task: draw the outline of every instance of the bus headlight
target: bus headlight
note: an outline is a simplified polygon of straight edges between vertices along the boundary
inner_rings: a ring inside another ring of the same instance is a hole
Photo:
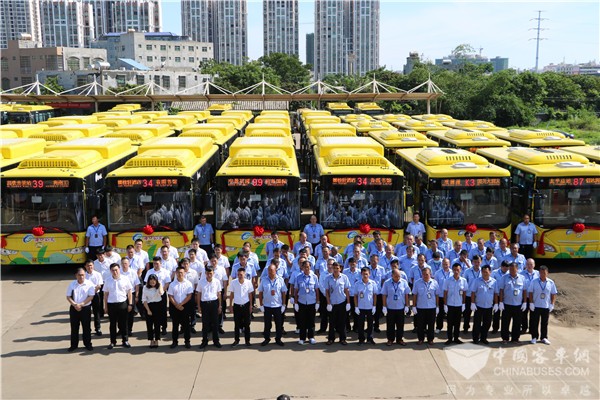
[[[549,252],[556,252],[556,248],[554,246],[544,243],[544,251]]]
[[[84,248],[82,247],[76,247],[76,248],[64,250],[62,251],[63,253],[75,255],[76,254],[80,254],[84,253]]]
[[[8,256],[17,254],[18,252],[19,251],[4,249],[6,248],[0,248],[0,254],[4,256]]]

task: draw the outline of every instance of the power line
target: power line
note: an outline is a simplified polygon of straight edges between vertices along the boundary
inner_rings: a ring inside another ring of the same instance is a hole
[[[531,38],[528,40],[536,40],[536,45],[535,68],[535,72],[538,72],[539,50],[540,39],[541,40],[547,40],[547,38],[541,38],[540,36],[540,32],[547,29],[541,27],[541,21],[543,20],[547,20],[547,18],[541,18],[541,14],[544,10],[538,10],[538,17],[530,20],[531,21],[532,20],[537,21],[537,28],[531,28],[528,30],[536,30],[537,32],[536,38]]]

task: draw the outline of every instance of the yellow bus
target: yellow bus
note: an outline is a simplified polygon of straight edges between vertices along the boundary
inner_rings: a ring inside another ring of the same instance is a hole
[[[153,122],[153,120],[159,117],[166,116],[168,115],[168,111],[164,110],[160,110],[162,111],[144,111],[136,112],[135,116],[139,116],[142,117],[145,121],[149,123]]]
[[[214,116],[217,115],[221,115],[224,111],[231,110],[233,109],[233,105],[231,103],[227,103],[219,104],[216,103],[211,105],[206,109],[210,112],[210,114]]]
[[[270,123],[257,122],[250,124],[246,127],[245,134],[246,137],[292,137],[291,128],[289,124],[281,123]]]
[[[4,171],[15,167],[22,161],[28,158],[38,155],[43,154],[46,145],[46,141],[41,139],[15,138],[13,139],[2,139],[0,146],[0,171]]]
[[[398,160],[397,166],[404,172],[407,183],[407,196],[408,218],[412,220],[412,213],[419,211],[422,223],[426,226],[426,235],[428,240],[438,238],[442,229],[447,229],[451,240],[464,240],[464,235],[468,228],[474,235],[474,240],[480,238],[489,239],[490,232],[494,232],[498,239],[510,237],[511,215],[508,205],[510,196],[510,173],[505,169],[492,164],[483,157],[462,149],[437,148],[405,149],[397,150]]]
[[[99,137],[105,135],[110,132],[110,131],[106,125],[102,123],[83,123],[79,124],[73,123],[75,124],[68,124],[51,127],[44,129],[43,134],[46,135],[50,135],[60,133],[73,132],[77,132],[81,133],[82,137]],[[29,135],[31,136],[39,137],[36,135]]]
[[[142,108],[140,104],[134,103],[124,103],[116,105],[109,111],[127,111],[131,113],[132,112],[141,111]]]
[[[494,147],[511,146],[510,142],[500,139],[490,132],[472,130],[450,129],[451,130],[443,131],[433,130],[427,132],[427,136],[437,142],[440,147],[465,149],[474,152],[479,148],[484,147]]]
[[[103,124],[110,128],[121,127],[133,124],[138,124],[146,122],[145,118],[136,114],[124,116],[110,116],[98,118],[98,124]]]
[[[58,126],[72,124],[92,124],[97,123],[97,117],[92,115],[84,116],[78,116],[73,115],[71,116],[53,117],[43,122],[38,124],[44,127],[45,129]]]
[[[397,159],[396,150],[403,148],[413,148],[434,147],[438,147],[438,143],[421,133],[411,130],[390,130],[386,131],[375,131],[369,132],[369,136],[384,146],[386,158],[395,164]]]
[[[440,123],[456,121],[452,116],[444,114],[422,114],[420,115],[415,115],[411,117],[414,119],[424,121],[429,121],[440,122]]]
[[[45,127],[40,125],[34,124],[8,124],[6,125],[0,125],[0,134],[1,134],[6,138],[10,137],[27,138],[33,134],[38,134],[44,131]],[[14,133],[14,135],[9,135],[9,133]]]
[[[314,149],[314,156],[316,161],[315,176],[316,186],[312,196],[315,212],[331,243],[342,248],[351,242],[356,235],[361,235],[367,243],[373,239],[372,230],[379,230],[386,242],[395,245],[402,238],[403,220],[403,192],[404,178],[403,173],[385,158],[383,146],[371,138],[363,137],[320,137]]]
[[[17,168],[2,172],[0,197],[2,201],[1,216],[1,264],[81,264],[86,260],[85,245],[85,233],[93,215],[103,218],[106,213],[106,198],[103,194],[106,176],[112,170],[119,167],[129,158],[135,154],[135,149],[127,139],[85,138],[53,145],[47,148],[45,154],[30,158],[21,162]]]
[[[561,150],[581,155],[589,159],[591,161],[600,164],[600,145],[593,146],[589,145],[583,146],[571,146],[565,147]]]
[[[584,156],[568,152],[563,149],[550,149],[512,147],[502,148],[479,149],[477,153],[486,157],[497,165],[510,170],[514,189],[511,204],[514,229],[526,213],[531,216],[531,220],[538,228],[538,244],[536,258],[600,258],[600,165],[591,162]]]
[[[355,105],[355,112],[357,113],[371,115],[375,115],[384,114],[385,112],[386,111],[374,102],[364,102],[360,103],[360,102]]]
[[[221,115],[224,116],[232,115],[237,116],[242,116],[247,123],[253,122],[254,116],[251,110],[224,110]]]
[[[176,115],[191,115],[195,118],[196,122],[196,123],[200,123],[205,122],[210,115],[210,111],[206,110],[189,110],[185,111],[181,111]]]
[[[445,120],[441,121],[437,120],[445,126],[456,129],[474,130],[486,132],[497,131],[504,132],[508,131],[504,128],[498,127],[494,124],[490,122],[479,120]]]
[[[332,115],[336,116],[349,114],[353,113],[353,110],[347,103],[343,102],[329,102],[326,106],[326,110],[328,110]]]
[[[206,137],[211,139],[215,145],[217,145],[219,149],[219,160],[222,164],[228,156],[229,152],[229,148],[235,139],[239,136],[239,132],[232,123],[226,122],[228,123],[207,123],[190,125],[184,128],[183,129],[179,137]]]
[[[357,132],[357,136],[369,136],[369,132],[394,130],[394,127],[392,125],[385,121],[373,119],[371,120],[353,121],[349,123],[355,127]]]
[[[174,131],[175,129],[176,134],[180,134],[185,127],[193,125],[197,123],[196,118],[192,115],[184,115],[168,115],[155,118],[152,122],[155,124],[166,124],[170,126]]]
[[[499,138],[510,142],[512,146],[525,147],[552,148],[556,148],[568,146],[580,146],[585,145],[584,141],[570,138],[562,133],[548,130],[532,130],[514,129],[516,130],[502,131],[492,131],[493,134]]]
[[[18,105],[14,104],[8,109],[2,111],[2,117],[1,124],[35,124],[46,121],[57,116],[57,110],[50,106],[40,105]]]
[[[292,137],[242,137],[235,140],[230,149],[229,157],[216,174],[216,200],[215,207],[216,241],[221,243],[229,258],[234,259],[245,241],[250,242],[260,261],[266,261],[265,245],[270,239],[271,232],[278,231],[280,240],[291,247],[299,239],[301,210],[300,201],[300,176]]]
[[[111,172],[107,178],[107,192],[108,205],[107,228],[109,232],[109,241],[119,254],[125,254],[125,247],[139,238],[144,240],[145,249],[152,258],[162,245],[162,237],[169,236],[172,245],[176,247],[181,257],[190,246],[196,220],[207,207],[207,193],[218,162],[218,149],[209,138],[179,137],[160,139],[141,145],[136,156],[132,158],[122,167]]]
[[[382,114],[384,115],[380,115],[374,116],[374,119],[381,120],[389,123],[396,122],[408,121],[408,120],[412,119],[411,116],[404,114]]]
[[[440,131],[445,131],[449,130],[449,128],[436,121],[424,121],[412,119],[412,120],[393,122],[392,125],[398,129],[409,130],[414,130],[419,132]]]
[[[107,133],[104,137],[122,138],[126,138],[130,140],[132,144],[138,146],[156,139],[164,138],[175,135],[175,131],[167,124],[142,123],[140,124],[134,124],[121,127],[115,127],[112,132]]]
[[[340,117],[341,121],[345,123],[349,123],[363,121],[375,120],[373,119],[375,118],[370,115],[366,114],[349,114],[341,116]]]

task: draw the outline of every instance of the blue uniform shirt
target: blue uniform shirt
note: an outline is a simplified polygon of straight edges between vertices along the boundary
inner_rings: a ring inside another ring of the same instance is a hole
[[[531,285],[531,283],[534,279],[539,278],[539,271],[535,270],[530,274],[527,270],[528,269],[523,269],[523,270],[519,272],[525,279],[526,287],[526,291],[529,292],[529,289]]]
[[[474,293],[476,297],[475,299],[475,303],[478,308],[483,308],[485,309],[492,308],[493,304],[496,283],[495,279],[490,277],[487,282],[481,276],[471,283],[470,288],[471,293]]]
[[[426,253],[425,251],[426,260],[428,261],[431,259],[433,259],[433,255],[434,251],[431,249],[427,249]],[[444,256],[445,252],[438,248],[438,249],[435,251],[440,253],[440,260],[444,258]]]
[[[335,305],[340,304],[346,302],[346,295],[345,290],[350,289],[350,285],[348,277],[346,275],[342,274],[336,279],[332,273],[326,278],[325,285],[329,293],[330,304]]]
[[[411,268],[411,269],[408,274],[409,282],[413,283],[422,278],[422,272],[421,268],[417,265],[416,265]]]
[[[377,267],[376,268],[372,268],[373,267],[369,265],[370,270],[371,268],[370,274],[370,279],[371,279],[376,282],[378,286],[382,285],[386,274],[385,270],[381,265],[377,265]]]
[[[466,250],[470,253],[471,250],[477,247],[476,243],[474,242],[469,242],[471,243],[464,241],[462,244],[461,250]]]
[[[523,293],[526,289],[526,284],[524,279],[522,275],[517,274],[514,278],[509,274],[504,275],[502,279],[497,286],[497,292],[503,289],[503,300],[504,304],[515,306],[521,305],[523,301]]]
[[[277,276],[272,282],[271,278],[261,279],[258,289],[259,293],[263,293],[263,303],[265,307],[269,307],[273,308],[282,306],[282,293],[287,292],[287,288],[284,281],[282,277]]]
[[[379,257],[379,264],[383,266],[387,274],[388,273],[389,273],[391,269],[391,262],[399,259],[394,255],[392,255],[389,259],[384,255],[383,257]]]
[[[504,273],[503,273],[501,268],[498,268],[492,272],[491,277],[495,279],[497,281],[497,285],[499,283],[504,275],[508,274],[508,271]],[[497,290],[496,293],[498,292]]]
[[[482,259],[485,257],[486,253],[486,248],[480,249],[476,246],[474,248],[470,250],[469,254],[469,258],[472,260],[475,255],[479,255]]]
[[[436,261],[437,260],[433,259],[427,260],[427,265],[429,265],[432,270],[432,274],[436,275],[435,274],[441,269],[442,269],[442,258],[441,258]]]
[[[515,232],[515,235],[519,235],[519,244],[524,245],[529,245],[533,244],[534,237],[538,232],[536,226],[532,223],[524,224],[526,223],[522,222],[517,225]]]
[[[352,293],[352,289],[356,283],[357,282],[362,279],[361,278],[361,272],[359,269],[355,269],[353,273],[350,268],[346,268],[348,269],[344,269],[343,274],[347,276],[349,280],[350,284],[351,291]]]
[[[316,293],[316,289],[318,289],[318,278],[313,272],[309,271],[309,275],[302,273],[296,275],[295,280],[295,285],[298,289],[298,303],[307,305],[315,304],[317,300]]]
[[[307,247],[308,246],[310,246],[312,252],[312,247],[310,243],[307,241],[304,243],[303,243],[299,241],[295,243],[293,247],[293,252],[295,255],[299,255],[300,250],[301,250]]]
[[[425,254],[428,250],[427,246],[423,243],[420,245],[415,244],[418,250],[417,254]]]
[[[281,277],[283,279],[287,279],[289,278],[288,273],[288,271],[284,261],[280,259],[280,262],[278,267],[276,271],[277,276]],[[267,267],[264,268],[261,274],[261,279],[268,279],[268,265],[270,264],[267,264]]]
[[[492,243],[489,239],[488,241],[486,241],[484,245],[486,248],[487,249],[488,247],[495,251],[495,250],[499,248],[499,242],[500,241],[496,240]]]
[[[399,243],[395,248],[394,253],[399,258],[407,254],[406,249],[407,246],[403,243]],[[413,244],[412,246],[414,250],[414,254],[412,254],[416,257],[419,253],[419,251],[418,247]]]
[[[525,268],[526,260],[524,256],[524,255],[518,253],[516,257],[515,257],[511,254],[510,254],[503,259],[506,260],[510,263],[514,262],[517,263],[519,272]]]
[[[427,283],[423,279],[419,279],[414,283],[412,292],[417,296],[417,301],[416,305],[417,309],[432,309],[436,308],[436,293],[438,289],[438,285],[436,281],[430,279]]]
[[[510,250],[507,246],[506,249],[504,251],[499,247],[495,250],[494,255],[498,261],[499,264],[501,264],[504,259],[508,256],[510,255]]]
[[[453,249],[449,251],[448,250],[446,257],[451,261],[459,258],[460,256],[460,251],[458,251],[458,252]],[[452,263],[451,266],[449,267],[452,267]]]
[[[413,266],[417,265],[417,256],[415,255],[414,254],[412,258],[409,258],[406,254],[404,255],[399,257],[399,268],[403,271],[408,275],[409,275],[410,271]]]
[[[483,257],[482,260],[481,266],[489,265],[491,270],[493,271],[500,268],[500,264],[496,258],[497,257],[492,256],[489,260],[486,255],[486,257]]]
[[[265,246],[265,249],[268,260],[269,259],[273,257],[273,250],[276,248],[280,249],[283,245],[284,243],[278,240],[275,244],[272,240],[268,242],[267,242]]]
[[[438,248],[444,252],[445,254],[449,252],[453,249],[453,243],[452,239],[448,238],[444,241],[441,237],[437,239],[438,244]]]
[[[466,270],[463,275],[467,281],[469,285],[470,286],[472,282],[481,277],[482,276],[481,271],[481,267],[477,272],[473,267]],[[469,288],[467,291],[467,295],[470,296],[471,292]]]
[[[322,225],[317,223],[313,226],[312,224],[307,224],[304,228],[303,232],[307,234],[307,239],[311,244],[315,244],[319,243],[321,236],[325,234],[324,230],[322,226]]]
[[[359,260],[355,260],[357,264],[356,267],[356,269],[360,271],[362,268],[363,267],[368,267],[369,265],[369,263],[365,257],[361,255],[361,257]],[[348,256],[344,264],[344,269],[350,268],[349,267],[349,258],[354,258],[353,254],[352,256]]]
[[[358,297],[358,302],[356,306],[360,309],[365,310],[371,310],[374,305],[374,299],[379,292],[378,284],[370,278],[366,284],[362,279],[356,283],[353,288],[353,294]]]
[[[548,309],[551,303],[551,294],[557,295],[557,290],[554,281],[548,278],[543,282],[539,277],[532,281],[529,289],[532,294],[533,292],[533,303],[535,308]]]
[[[468,289],[468,283],[465,278],[461,277],[457,280],[452,276],[444,281],[444,292],[448,291],[447,292],[446,305],[456,307],[462,306],[463,302],[463,293],[465,296]]]
[[[375,241],[372,241],[368,243],[367,248],[367,252],[369,255],[376,251],[377,251],[377,249]],[[382,249],[384,253],[382,254],[385,254],[385,248],[387,245],[387,244],[384,240]]]
[[[444,285],[444,281],[450,278],[454,275],[453,274],[451,270],[446,271],[445,272],[443,268],[440,268],[435,274],[434,278],[438,283],[439,288],[437,293],[438,297],[443,297],[444,295],[443,291]]]
[[[420,236],[425,239],[426,230],[424,224],[420,222],[414,223],[416,222],[411,221],[407,226],[406,231],[407,232],[412,235],[416,237],[416,236]]]
[[[405,296],[410,294],[410,288],[407,281],[401,278],[398,282],[394,282],[392,277],[384,282],[383,286],[380,292],[382,295],[386,296],[386,308],[393,310],[403,310],[406,305],[405,301]]]
[[[212,225],[208,223],[204,224],[206,225],[198,224],[195,226],[193,234],[199,241],[199,245],[211,245],[211,236],[214,232]]]
[[[323,271],[327,271],[327,262],[329,259],[334,260],[336,260],[334,258],[330,257],[327,260],[321,257],[316,261],[314,269],[315,269],[315,272],[317,272],[322,275]]]
[[[104,242],[103,241],[103,237],[108,235],[106,229],[106,228],[103,224],[99,223],[98,226],[94,226],[93,224],[89,225],[86,231],[86,235],[85,236],[89,238],[89,246],[96,247],[103,246]]]

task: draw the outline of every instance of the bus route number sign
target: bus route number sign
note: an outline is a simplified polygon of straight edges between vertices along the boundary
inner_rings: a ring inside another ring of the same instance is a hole
[[[456,187],[460,188],[464,187],[495,186],[500,186],[501,182],[501,178],[454,178],[450,179],[441,179],[441,187]]]
[[[600,185],[600,177],[559,177],[555,178],[550,178],[548,184],[550,188],[554,187],[567,186],[573,186],[596,185]]]
[[[178,187],[178,183],[179,183],[177,178],[155,178],[150,179],[144,178],[140,179],[132,178],[127,179],[117,179],[117,187],[120,188],[169,188]]]
[[[332,177],[332,184],[338,186],[392,186],[393,182],[392,178],[388,177],[371,177],[367,176],[365,177]]]
[[[70,184],[69,180],[65,179],[6,179],[5,184],[7,189],[62,189],[69,188]]]
[[[289,181],[285,178],[270,178],[262,177],[258,178],[227,178],[227,187],[242,187],[246,188],[267,187],[287,187]]]

